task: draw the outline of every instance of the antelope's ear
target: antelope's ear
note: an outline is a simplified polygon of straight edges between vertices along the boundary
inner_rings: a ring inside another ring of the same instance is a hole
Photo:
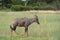
[[[36,18],[39,16],[35,15]]]

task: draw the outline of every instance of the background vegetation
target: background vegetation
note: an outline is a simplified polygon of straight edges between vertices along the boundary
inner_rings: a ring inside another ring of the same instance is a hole
[[[0,0],[0,9],[9,9],[17,11],[26,10],[60,10],[60,0]]]

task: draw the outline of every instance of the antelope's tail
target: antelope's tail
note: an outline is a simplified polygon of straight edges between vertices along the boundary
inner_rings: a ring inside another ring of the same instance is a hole
[[[12,26],[10,24],[10,28],[13,30]]]

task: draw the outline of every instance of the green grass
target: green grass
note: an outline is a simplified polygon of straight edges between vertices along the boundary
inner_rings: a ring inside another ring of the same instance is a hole
[[[29,26],[28,37],[27,37],[21,34],[24,34],[24,28],[18,27],[16,31],[20,34],[16,36],[15,34],[11,39],[10,28],[9,26],[11,21],[12,20],[16,18],[23,18],[24,17],[33,18],[35,14],[35,12],[29,13],[31,12],[0,12],[0,40],[60,40],[60,14],[52,14],[48,13],[50,14],[45,14],[41,13],[40,15],[39,11],[36,15],[38,15],[40,24],[39,26],[37,23],[34,23]]]

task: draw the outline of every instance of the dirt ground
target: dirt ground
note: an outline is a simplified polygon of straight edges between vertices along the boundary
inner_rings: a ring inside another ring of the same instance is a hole
[[[8,11],[0,11],[1,12],[23,12],[32,13],[36,12],[34,13],[55,13],[60,14],[60,10],[35,10],[23,11],[10,11],[6,10]]]
[[[28,11],[24,11],[27,12],[35,12],[38,13],[36,12],[43,13],[59,13],[60,15],[60,10],[56,11],[52,10],[32,10]]]

